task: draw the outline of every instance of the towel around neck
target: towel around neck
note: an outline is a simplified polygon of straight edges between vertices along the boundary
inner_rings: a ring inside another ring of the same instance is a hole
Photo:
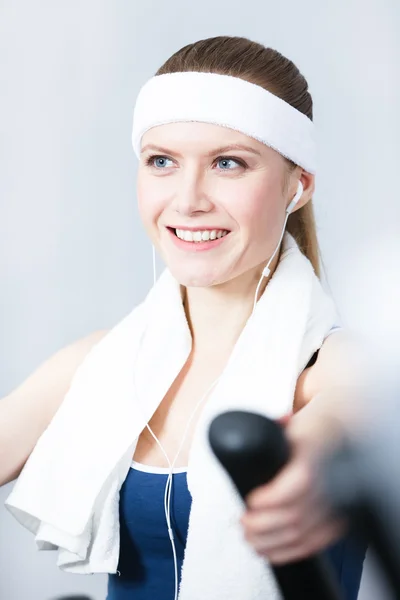
[[[76,573],[116,573],[119,556],[119,491],[128,472],[139,435],[156,410],[190,355],[192,341],[182,302],[181,287],[166,269],[141,305],[135,308],[110,331],[89,353],[78,369],[61,406],[37,443],[5,504],[7,508],[21,524],[34,534],[38,550],[58,549],[58,566],[63,570]],[[209,447],[207,434],[210,421],[225,410],[249,410],[277,419],[291,410],[297,378],[315,350],[319,349],[337,317],[334,303],[324,290],[309,261],[301,252],[292,236],[286,232],[278,266],[236,344],[220,379],[205,402],[196,425],[188,462],[188,484],[192,500],[179,600],[255,600],[280,598],[272,572],[266,560],[258,556],[244,539],[239,521],[243,506],[239,496]]]

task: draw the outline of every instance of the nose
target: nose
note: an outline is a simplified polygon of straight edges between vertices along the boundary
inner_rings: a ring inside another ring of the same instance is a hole
[[[213,208],[213,204],[207,192],[205,179],[204,175],[199,168],[194,167],[182,169],[181,177],[178,178],[178,183],[174,199],[174,208],[177,213],[184,216],[191,216],[197,213],[209,212]]]

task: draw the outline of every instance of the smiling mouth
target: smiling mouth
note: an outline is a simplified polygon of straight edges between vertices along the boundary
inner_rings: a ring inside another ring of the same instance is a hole
[[[226,236],[231,232],[229,230],[219,229],[207,229],[191,230],[167,227],[175,236],[183,241],[193,243],[201,243],[214,241]]]

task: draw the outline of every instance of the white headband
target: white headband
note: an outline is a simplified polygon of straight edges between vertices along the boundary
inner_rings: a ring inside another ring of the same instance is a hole
[[[316,170],[316,146],[314,136],[314,124],[308,117],[277,96],[257,85],[236,77],[212,73],[192,72],[179,72],[154,76],[144,84],[139,93],[134,110],[132,140],[135,153],[139,158],[142,135],[152,127],[173,122],[205,122],[227,127],[245,134],[265,144],[303,168],[308,172],[314,174]]]

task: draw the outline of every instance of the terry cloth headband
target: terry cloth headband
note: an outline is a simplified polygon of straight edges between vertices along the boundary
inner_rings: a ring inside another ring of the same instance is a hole
[[[155,76],[146,82],[139,92],[134,110],[132,140],[135,153],[139,158],[142,135],[151,128],[159,125],[176,122],[204,122],[227,127],[245,134],[274,149],[279,153],[312,174],[316,172],[316,146],[314,136],[314,124],[308,117],[280,98],[260,86],[233,76],[199,72],[179,72]]]

